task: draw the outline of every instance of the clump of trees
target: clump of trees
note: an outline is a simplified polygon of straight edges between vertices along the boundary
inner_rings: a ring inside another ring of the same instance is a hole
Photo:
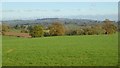
[[[120,33],[120,21],[116,22],[118,23],[118,30]]]
[[[117,27],[117,25],[111,21],[107,19],[103,21],[104,22],[93,24],[94,25],[83,24],[85,25],[71,24],[62,24],[62,22],[58,21],[56,21],[51,24],[47,26],[39,25],[40,24],[34,25],[25,24],[23,25],[17,25],[12,28],[19,30],[20,28],[22,34],[23,33],[28,33],[33,37],[39,37],[46,36],[44,37],[49,36],[56,36],[71,35],[69,36],[74,35],[93,35],[108,34],[112,34],[119,30]],[[2,32],[6,32],[10,31],[10,28],[12,27],[8,26],[10,25],[4,24],[2,26]]]
[[[11,27],[7,24],[2,24],[2,32],[9,32]]]
[[[117,26],[116,25],[112,23],[113,22],[108,19],[106,19],[103,23],[103,29],[105,30],[105,34],[111,34],[116,32],[117,30]]]
[[[101,28],[103,27],[97,24],[95,25],[83,28],[83,35],[97,35],[104,34],[104,30]]]
[[[2,24],[2,27],[1,32],[3,36],[5,32],[9,32],[11,28],[8,24]]]
[[[29,33],[29,31],[24,29],[21,29],[21,33]]]
[[[54,22],[50,25],[49,25],[47,29],[44,29],[41,25],[37,25],[32,27],[33,26],[29,27],[30,31],[30,35],[33,37],[37,37],[48,36],[61,36],[65,34],[65,30],[64,25],[59,22]]]
[[[30,31],[30,35],[33,37],[42,37],[44,35],[43,28],[41,25],[36,25],[32,27]]]
[[[48,28],[50,31],[49,32],[51,36],[61,36],[65,34],[65,30],[64,25],[59,22],[55,22],[51,24]]]
[[[0,22],[0,31],[2,31],[2,24]]]
[[[92,25],[86,25],[88,24],[81,26],[76,26],[73,28],[72,26],[68,28],[67,26],[66,35],[94,35],[107,34],[112,34],[116,32],[118,30],[116,25],[114,25],[116,24],[112,22],[114,21],[111,21],[107,19],[105,20],[101,23],[99,23]],[[72,28],[72,29],[71,30],[71,28]]]
[[[65,27],[65,34],[68,35],[75,35],[79,32],[80,28],[79,29],[80,26],[73,24],[67,24]]]

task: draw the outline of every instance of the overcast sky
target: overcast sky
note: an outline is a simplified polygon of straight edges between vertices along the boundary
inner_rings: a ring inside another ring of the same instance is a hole
[[[117,20],[118,10],[118,3],[116,2],[3,2],[2,5],[2,10],[0,10],[1,13],[2,11],[2,16],[3,20],[18,19],[27,19],[44,18],[52,17],[65,18],[79,18],[92,19],[103,20],[107,18],[114,20]]]

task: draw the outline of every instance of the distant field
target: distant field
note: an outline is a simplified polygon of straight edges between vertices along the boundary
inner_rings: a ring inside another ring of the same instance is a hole
[[[117,34],[112,34],[114,35],[94,35],[76,36],[65,36],[51,37],[33,38],[21,38],[15,37],[3,36],[3,66],[116,66],[118,62],[118,38]]]

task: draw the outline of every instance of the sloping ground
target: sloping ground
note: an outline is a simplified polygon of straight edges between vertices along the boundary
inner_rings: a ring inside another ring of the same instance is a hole
[[[3,66],[116,66],[118,63],[118,34],[114,34],[112,35],[92,35],[74,36],[58,36],[50,37],[32,38],[21,38],[9,36],[3,36],[2,41],[2,53],[3,57],[2,61]]]
[[[23,33],[11,32],[4,32],[4,35],[8,36],[12,36],[21,37],[29,38],[32,37],[28,34],[30,33]]]

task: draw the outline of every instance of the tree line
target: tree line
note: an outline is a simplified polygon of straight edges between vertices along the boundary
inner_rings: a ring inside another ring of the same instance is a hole
[[[73,28],[73,24],[72,26],[68,25],[67,26],[58,21],[53,22],[53,23],[48,26],[44,26],[39,24],[40,25],[26,25],[28,26],[24,25],[20,26],[21,25],[17,25],[13,27],[8,26],[10,25],[2,24],[2,30],[3,34],[5,32],[9,32],[11,28],[13,28],[19,30],[20,28],[22,34],[23,33],[28,33],[33,37],[41,37],[46,36],[44,37],[49,36],[57,36],[70,35],[68,36],[77,35],[93,35],[108,34],[112,34],[117,32],[118,30],[117,24],[116,26],[112,21],[111,21],[108,19],[107,19],[102,22],[104,23],[102,23],[91,25],[75,26]]]

